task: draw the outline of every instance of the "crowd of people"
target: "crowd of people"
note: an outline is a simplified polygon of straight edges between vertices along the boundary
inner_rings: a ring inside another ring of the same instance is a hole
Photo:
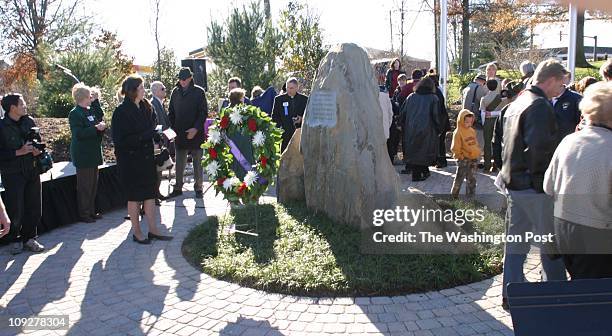
[[[195,198],[203,198],[203,170],[200,164],[203,154],[201,146],[205,140],[205,123],[209,113],[204,89],[194,84],[192,71],[185,66],[177,73],[177,82],[166,105],[167,89],[163,83],[158,81],[150,83],[151,99],[147,99],[144,78],[133,74],[123,80],[119,94],[120,103],[112,114],[111,136],[113,141],[119,178],[127,201],[128,215],[132,225],[132,240],[141,244],[149,244],[154,240],[172,240],[171,236],[163,234],[159,227],[156,205],[160,205],[160,201],[182,195],[186,165],[190,156],[193,164]],[[36,144],[41,138],[33,118],[28,114],[25,101],[20,94],[9,94],[2,98],[2,107],[6,114],[0,121],[0,184],[3,194],[0,204],[0,237],[8,236],[13,254],[21,253],[24,248],[34,252],[41,252],[45,247],[37,241],[37,229],[42,213],[41,172],[41,148]],[[104,133],[108,131],[100,101],[100,90],[78,82],[71,90],[75,105],[68,117],[71,134],[70,156],[76,171],[76,196],[79,220],[91,224],[102,217],[95,204],[98,185],[99,167],[103,162],[102,142]],[[219,108],[232,107],[239,104],[253,104],[270,114],[275,122],[283,129],[283,150],[302,121],[308,97],[299,93],[299,81],[295,78],[288,78],[279,96],[272,86],[265,90],[255,86],[250,99],[246,97],[239,78],[233,76],[228,82],[228,95]],[[175,180],[172,192],[165,196],[160,191],[162,171],[158,157],[163,148],[175,161]],[[140,226],[140,218],[146,218],[148,228],[146,236]]]
[[[589,76],[570,84],[570,74],[557,60],[546,60],[537,65],[527,60],[520,65],[521,80],[499,79],[496,64],[489,64],[484,74],[477,75],[462,91],[462,108],[458,115],[450,149],[457,162],[457,168],[451,191],[453,197],[458,198],[462,183],[466,181],[466,195],[473,198],[476,192],[476,173],[480,168],[485,173],[497,173],[496,184],[507,198],[506,234],[524,236],[528,231],[541,235],[550,233],[556,236],[554,244],[541,244],[542,280],[566,280],[566,270],[572,279],[612,277],[612,249],[609,244],[612,235],[612,60],[605,61],[600,70],[603,82]],[[412,173],[412,181],[422,181],[430,175],[428,166],[446,166],[444,140],[449,127],[443,98],[438,93],[435,72],[431,71],[425,77],[421,70],[414,70],[409,80],[397,59],[390,64],[385,87],[392,102],[394,117],[390,127],[387,145],[390,159],[394,163],[401,140],[405,168],[401,173]],[[508,242],[505,246],[502,305],[507,308],[506,284],[524,281],[523,266],[532,244],[525,242]]]
[[[387,147],[389,156],[392,163],[400,163],[397,159],[400,142],[402,146],[403,160],[405,167],[400,173],[405,174],[412,174],[412,181],[424,181],[430,176],[429,166],[434,165],[439,168],[447,167],[445,135],[450,128],[450,123],[443,94],[439,86],[439,78],[434,70],[424,71],[420,69],[413,69],[410,80],[403,70],[399,59],[395,59],[391,62],[384,89],[388,91],[391,103],[393,115],[388,132]]]
[[[520,65],[521,81],[500,80],[495,64],[487,65],[486,74],[477,75],[462,91],[462,108],[458,115],[450,149],[457,162],[456,175],[450,192],[456,198],[465,179],[467,196],[474,197],[477,188],[475,175],[480,167],[487,173],[497,173],[496,184],[507,198],[506,234],[515,235],[555,233],[555,244],[541,244],[542,280],[565,280],[567,270],[573,279],[612,277],[612,250],[609,243],[612,236],[612,59],[601,67],[602,82],[590,77],[570,85],[570,73],[556,60],[546,60],[537,65],[527,61]],[[151,82],[152,100],[147,100],[143,78],[132,74],[120,84],[122,101],[113,113],[111,130],[120,180],[127,198],[133,241],[149,245],[153,240],[171,240],[159,229],[156,201],[182,195],[185,168],[189,155],[193,161],[195,198],[203,198],[202,144],[205,140],[205,124],[209,111],[204,89],[194,84],[190,68],[181,68],[166,108],[166,88],[162,82]],[[2,97],[1,106],[7,113],[0,121],[0,175],[4,192],[0,205],[0,237],[8,235],[14,255],[25,249],[35,252],[44,251],[44,246],[38,242],[36,229],[42,213],[40,145],[41,138],[33,118],[28,115],[23,97],[17,93]],[[393,114],[388,133],[387,147],[390,160],[394,162],[401,142],[405,167],[401,172],[412,174],[412,181],[423,181],[430,176],[429,166],[446,167],[446,134],[451,128],[446,106],[435,71],[414,70],[409,80],[398,58],[391,63],[385,87]],[[89,223],[101,218],[95,204],[98,181],[98,166],[103,163],[102,138],[107,129],[97,89],[78,83],[71,89],[75,105],[68,117],[72,136],[70,151],[77,177],[76,195],[80,220]],[[282,150],[286,148],[296,129],[301,127],[308,97],[300,93],[298,79],[289,78],[278,96],[272,87],[264,90],[256,86],[248,100],[239,77],[228,80],[228,94],[221,107],[251,104],[261,107],[283,131]],[[531,247],[530,242],[506,242],[503,270],[503,306],[507,307],[506,284],[524,281],[523,264]],[[165,197],[160,192],[161,172],[155,156],[162,147],[169,147],[176,161],[174,190]],[[146,236],[140,226],[140,216],[147,219],[148,229]],[[176,137],[163,132],[171,128]]]

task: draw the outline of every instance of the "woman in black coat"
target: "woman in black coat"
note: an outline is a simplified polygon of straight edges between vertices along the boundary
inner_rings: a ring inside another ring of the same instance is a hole
[[[144,98],[145,92],[142,77],[135,75],[130,75],[122,83],[121,95],[124,96],[124,101],[115,109],[112,119],[112,135],[120,180],[123,186],[128,202],[128,211],[133,229],[133,240],[142,244],[149,244],[152,239],[168,240],[172,237],[160,235],[156,222],[156,215],[155,198],[157,194],[157,175],[154,157],[154,139],[157,134],[155,130],[156,126],[156,116],[150,103]],[[148,237],[145,237],[140,227],[139,217],[142,202],[149,229]]]
[[[428,178],[430,174],[428,167],[436,162],[438,156],[439,146],[439,135],[442,130],[441,116],[439,111],[440,107],[439,100],[435,93],[435,89],[434,82],[429,78],[424,78],[417,84],[415,92],[408,96],[402,107],[400,114],[400,120],[403,126],[403,147],[406,169],[401,172],[405,174],[412,171],[412,181],[422,181]]]

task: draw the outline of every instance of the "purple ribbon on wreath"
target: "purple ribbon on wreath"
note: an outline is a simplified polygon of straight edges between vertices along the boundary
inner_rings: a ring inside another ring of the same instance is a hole
[[[226,141],[230,147],[230,151],[234,157],[245,171],[248,172],[253,170],[253,168],[245,157],[241,152],[238,147],[228,136],[224,134],[223,136]],[[265,185],[269,182],[266,179],[258,174],[258,181],[260,184]]]

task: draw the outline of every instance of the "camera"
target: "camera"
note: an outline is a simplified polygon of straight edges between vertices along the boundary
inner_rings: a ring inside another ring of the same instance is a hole
[[[36,157],[38,170],[39,174],[43,174],[49,170],[53,167],[53,160],[50,154],[46,150],[46,144],[42,142],[40,134],[40,129],[37,127],[32,127],[26,136],[26,142],[31,142],[32,146],[42,153]]]
[[[45,151],[46,145],[47,144],[43,143],[40,135],[40,129],[37,127],[32,127],[26,136],[26,142],[31,142],[32,146],[38,150],[42,152]]]

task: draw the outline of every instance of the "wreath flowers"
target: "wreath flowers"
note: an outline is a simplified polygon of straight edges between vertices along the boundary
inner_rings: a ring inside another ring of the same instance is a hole
[[[204,153],[202,164],[211,181],[215,181],[214,187],[217,193],[222,193],[225,199],[232,203],[247,203],[256,202],[272,183],[279,166],[282,130],[276,127],[271,118],[257,107],[241,104],[234,107],[223,109],[209,128],[207,141],[202,146]],[[251,139],[253,157],[255,164],[251,165],[231,139],[238,134]],[[236,176],[232,167],[236,160],[247,173],[242,181]]]

